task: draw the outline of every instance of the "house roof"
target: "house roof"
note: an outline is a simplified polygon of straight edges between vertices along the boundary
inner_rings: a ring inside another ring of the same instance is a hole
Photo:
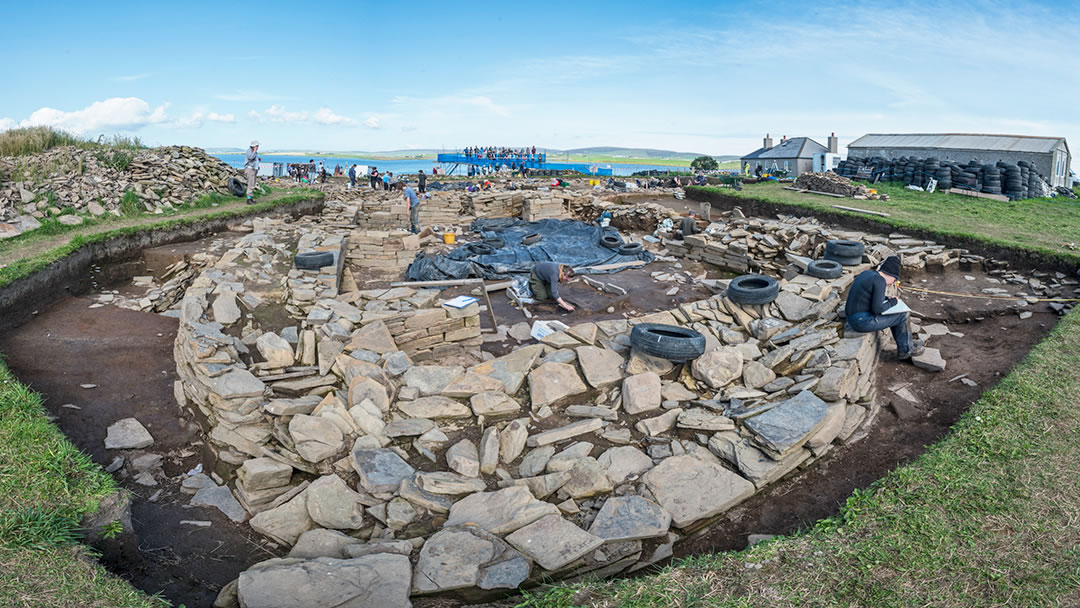
[[[920,148],[970,150],[983,150],[1040,153],[1048,153],[1054,150],[1060,143],[1064,143],[1064,138],[1056,137],[982,134],[946,133],[944,134],[867,134],[848,144],[848,148]]]
[[[771,148],[767,149],[761,148],[742,158],[743,159],[795,159],[800,158],[811,159],[815,154],[829,151],[826,147],[807,137],[795,137],[783,141]]]

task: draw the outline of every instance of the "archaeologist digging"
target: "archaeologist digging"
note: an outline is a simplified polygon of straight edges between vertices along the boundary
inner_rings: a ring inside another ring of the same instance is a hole
[[[866,270],[856,277],[850,288],[845,308],[847,325],[857,332],[869,333],[889,328],[897,345],[899,360],[907,360],[924,352],[924,346],[920,341],[912,339],[908,321],[908,313],[882,314],[897,304],[897,299],[887,297],[886,288],[900,280],[900,260],[898,256],[890,256],[875,270]]]
[[[417,234],[420,232],[418,215],[420,207],[419,199],[412,187],[403,182],[404,188],[403,192],[410,218],[410,232]]]
[[[259,164],[258,152],[258,148],[260,144],[258,141],[252,141],[246,154],[244,167],[246,180],[246,204],[254,204],[253,194],[255,187]]]
[[[569,312],[573,312],[576,309],[559,295],[558,284],[575,276],[574,270],[568,265],[551,262],[538,262],[533,268],[530,275],[529,284],[536,300],[553,300],[562,308]]]
[[[677,235],[678,238],[683,239],[688,236],[696,234],[700,232],[697,223],[697,219],[694,211],[690,210],[687,217],[686,217],[681,220],[679,229]]]

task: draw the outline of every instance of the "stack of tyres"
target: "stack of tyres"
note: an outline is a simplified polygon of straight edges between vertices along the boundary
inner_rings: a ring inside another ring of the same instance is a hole
[[[1022,171],[1020,167],[1016,165],[1007,165],[1004,169],[1005,173],[1004,188],[1004,193],[1012,200],[1017,200],[1024,197],[1024,191],[1022,179]]]
[[[1002,190],[1002,186],[999,168],[993,164],[987,164],[983,166],[983,182],[981,192],[992,194],[1001,194]]]
[[[826,242],[826,247],[824,259],[838,263],[844,266],[855,266],[860,264],[865,251],[865,247],[861,242],[849,240],[830,240]]]
[[[937,170],[936,177],[938,181],[937,190],[942,191],[948,190],[952,188],[952,171],[950,167],[946,166],[942,166]]]
[[[933,178],[937,179],[940,168],[940,163],[937,158],[931,157],[926,159],[924,166],[923,175],[924,179],[922,185],[925,189],[929,184],[929,180]]]

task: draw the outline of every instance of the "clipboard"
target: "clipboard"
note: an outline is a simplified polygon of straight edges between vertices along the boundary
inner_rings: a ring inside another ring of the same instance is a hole
[[[906,313],[911,312],[911,310],[901,299],[897,298],[897,303],[891,307],[887,309],[882,311],[881,315],[886,315]]]

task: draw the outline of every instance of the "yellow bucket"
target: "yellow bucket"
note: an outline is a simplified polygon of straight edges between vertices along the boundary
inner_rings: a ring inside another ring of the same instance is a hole
[[[443,234],[443,239],[445,244],[455,244],[456,234],[447,232]]]

